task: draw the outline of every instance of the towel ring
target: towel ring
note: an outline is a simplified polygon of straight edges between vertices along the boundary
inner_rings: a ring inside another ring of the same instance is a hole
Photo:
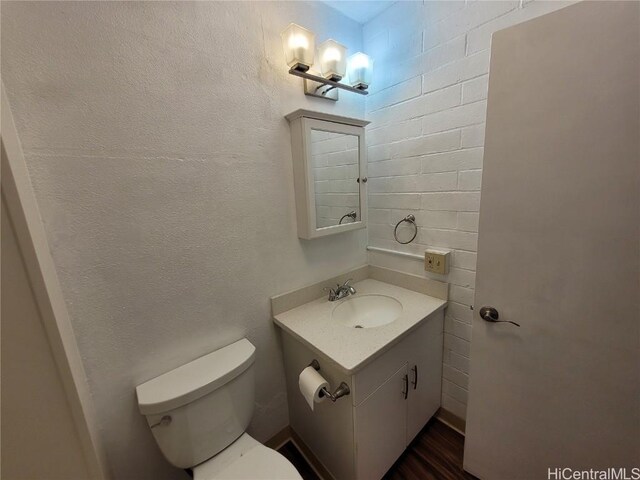
[[[416,238],[418,231],[417,225],[415,221],[415,217],[413,214],[409,214],[398,222],[395,227],[394,232],[394,237],[397,242],[401,244],[407,244],[412,242]],[[398,239],[397,233],[398,227],[404,222],[413,224],[415,231],[413,235],[409,241],[403,242]]]
[[[343,220],[346,218],[351,218],[355,223],[357,215],[356,211],[352,211],[342,216],[339,221],[339,225],[341,225]]]

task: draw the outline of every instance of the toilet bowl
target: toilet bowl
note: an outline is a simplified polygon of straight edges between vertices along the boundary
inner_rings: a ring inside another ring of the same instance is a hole
[[[216,479],[233,480],[245,479],[264,480],[297,480],[302,478],[290,462],[283,456],[277,452],[263,445],[245,433],[231,445],[211,459],[193,468],[194,480],[212,480]]]
[[[217,479],[276,480],[302,479],[296,469],[286,458],[252,438],[245,432],[253,414],[255,389],[254,370],[255,348],[246,338],[195,360],[140,385],[136,388],[139,410],[144,415],[156,441],[165,458],[176,467],[193,469],[195,480],[210,480]]]

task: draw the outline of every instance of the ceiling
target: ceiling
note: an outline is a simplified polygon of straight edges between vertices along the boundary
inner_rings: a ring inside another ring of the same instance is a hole
[[[358,1],[348,0],[325,0],[324,3],[333,8],[339,11],[346,16],[362,24],[366,23],[396,2],[395,1],[379,0],[362,0]]]

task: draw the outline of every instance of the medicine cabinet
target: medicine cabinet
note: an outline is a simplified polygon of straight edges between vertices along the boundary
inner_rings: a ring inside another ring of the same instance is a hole
[[[366,202],[367,167],[366,160],[365,127],[369,122],[362,120],[305,110],[298,110],[286,116],[290,124],[291,135],[298,236],[307,240],[358,229],[365,228],[367,211]]]

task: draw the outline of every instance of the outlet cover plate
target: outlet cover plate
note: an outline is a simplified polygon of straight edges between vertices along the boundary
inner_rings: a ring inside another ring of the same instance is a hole
[[[430,249],[425,251],[425,271],[438,274],[447,274],[449,271],[450,255],[449,251],[432,250]]]

